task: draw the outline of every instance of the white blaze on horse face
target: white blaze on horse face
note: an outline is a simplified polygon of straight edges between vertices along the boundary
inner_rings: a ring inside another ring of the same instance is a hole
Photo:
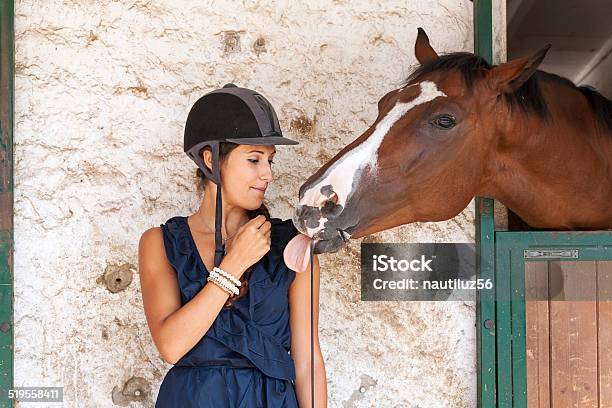
[[[311,237],[319,231],[323,229],[328,219],[324,217],[321,217],[319,220],[319,225],[315,228],[310,228],[306,227],[307,233],[307,235]]]
[[[321,180],[309,187],[298,204],[316,207],[320,207],[328,197],[321,193],[321,188],[329,184],[338,197],[337,204],[345,207],[353,185],[357,186],[359,181],[359,170],[369,164],[372,172],[373,177],[377,172],[378,150],[383,140],[393,125],[411,109],[417,106],[428,102],[439,96],[446,97],[445,93],[439,90],[433,81],[424,81],[410,86],[420,85],[421,93],[409,102],[397,102],[395,105],[377,125],[373,133],[363,142],[353,149],[347,152],[327,169]],[[315,233],[324,227],[320,222],[318,227],[308,231]]]

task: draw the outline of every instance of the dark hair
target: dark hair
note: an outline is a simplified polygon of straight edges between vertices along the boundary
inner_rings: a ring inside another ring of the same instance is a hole
[[[247,295],[248,293],[248,279],[252,271],[252,266],[241,276],[240,280],[242,284],[239,288],[239,294],[227,300],[223,307],[229,307],[237,300]],[[219,166],[226,160],[228,156],[239,144],[228,142],[221,142],[219,146]],[[268,209],[263,202],[258,209],[252,210],[247,210],[247,215],[250,220],[260,215],[264,215],[267,221],[270,219],[270,214]],[[198,180],[197,187],[198,192],[203,192],[206,185],[213,182],[201,171],[200,167],[196,171],[196,176]],[[211,147],[207,146],[198,152],[201,156],[203,150],[207,150],[211,151]]]

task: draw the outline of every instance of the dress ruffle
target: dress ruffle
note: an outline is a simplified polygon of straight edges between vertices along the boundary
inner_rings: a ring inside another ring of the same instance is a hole
[[[239,353],[248,359],[266,375],[280,379],[295,380],[294,361],[285,348],[272,337],[265,334],[255,325],[243,319],[239,314],[233,313],[228,308],[221,311],[216,322],[211,327],[206,335],[218,341],[234,351]]]
[[[178,285],[181,289],[182,301],[183,304],[192,298],[201,288],[206,281],[208,273],[199,260],[191,237],[186,225],[187,218],[177,216],[169,219],[166,223],[159,226],[163,229],[164,243],[168,260],[177,272]]]
[[[283,221],[278,218],[271,218],[271,248],[254,266],[249,280],[248,313],[237,301],[235,309],[223,308],[205,336],[215,340],[231,350],[247,358],[266,375],[280,379],[295,380],[295,371],[293,359],[288,353],[290,345],[263,331],[253,318],[258,305],[275,295],[275,291],[287,290],[296,273],[287,267],[283,259],[283,251],[287,244],[298,232],[290,219]],[[164,232],[164,243],[169,261],[176,271],[183,304],[195,296],[207,282],[208,272],[199,255],[193,238],[188,228],[187,217],[178,216],[169,219],[166,223],[161,225]],[[197,361],[198,348],[208,346],[204,338],[176,364],[181,365],[181,361]]]

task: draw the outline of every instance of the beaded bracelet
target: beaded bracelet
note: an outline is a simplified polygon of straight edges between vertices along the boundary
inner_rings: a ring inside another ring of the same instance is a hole
[[[228,293],[230,297],[234,296],[235,293],[233,289],[230,287],[230,283],[226,281],[222,281],[219,276],[209,276],[208,281],[211,281],[227,293]]]
[[[217,272],[213,270],[208,277],[208,281],[212,281],[216,283],[227,291],[230,295],[230,296],[239,294],[239,289],[230,281],[226,278],[222,276]]]
[[[217,272],[215,271],[211,271],[210,275],[220,281],[224,283],[227,287],[232,289],[232,291],[237,293],[238,292],[238,288],[230,281],[226,278],[222,276]]]
[[[218,272],[221,275],[227,278],[235,285],[239,287],[241,286],[241,282],[235,277],[234,276],[218,267],[214,267],[213,270],[214,271]]]

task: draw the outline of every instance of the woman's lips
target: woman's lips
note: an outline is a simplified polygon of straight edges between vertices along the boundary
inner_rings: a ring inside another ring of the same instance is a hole
[[[261,189],[254,187],[250,187],[253,189],[262,193],[262,194],[265,193],[265,189]]]

